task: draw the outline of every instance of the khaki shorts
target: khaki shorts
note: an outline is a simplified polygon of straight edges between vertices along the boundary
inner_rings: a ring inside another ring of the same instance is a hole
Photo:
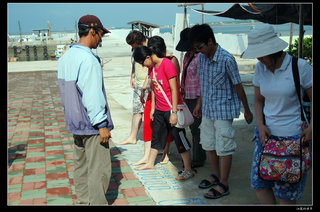
[[[215,150],[216,151],[218,156],[223,156],[230,155],[234,153],[237,146],[237,145],[234,139],[235,131],[232,126],[232,124],[233,120],[213,120],[207,119],[204,117],[202,117],[202,121],[200,127],[200,145],[201,143],[203,149],[207,151],[211,151]]]

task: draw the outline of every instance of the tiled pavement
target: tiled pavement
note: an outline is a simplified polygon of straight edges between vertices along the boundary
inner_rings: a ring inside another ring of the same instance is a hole
[[[73,137],[67,130],[62,107],[59,95],[55,71],[44,71],[40,72],[8,73],[8,121],[7,128],[8,140],[7,144],[8,148],[8,186],[7,188],[8,196],[7,205],[72,205],[76,197],[74,188],[73,173],[74,166],[73,159]],[[112,176],[107,194],[106,194],[109,205],[155,205],[154,201],[148,194],[126,161],[117,147],[112,142],[110,147],[112,159]]]

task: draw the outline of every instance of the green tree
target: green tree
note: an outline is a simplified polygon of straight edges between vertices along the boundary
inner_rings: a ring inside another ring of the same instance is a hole
[[[302,58],[306,59],[311,65],[312,63],[312,36],[308,37],[305,37],[303,43],[303,53]],[[295,39],[294,44],[290,45],[288,48],[287,52],[291,55],[297,57],[298,57],[298,53],[299,39]]]

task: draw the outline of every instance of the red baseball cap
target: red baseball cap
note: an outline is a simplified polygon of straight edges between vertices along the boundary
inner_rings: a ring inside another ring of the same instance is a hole
[[[96,27],[100,28],[106,33],[111,33],[110,31],[103,27],[103,26],[99,18],[93,15],[84,15],[86,16],[82,16],[79,20],[78,25],[82,24],[87,25],[89,26],[87,27]]]

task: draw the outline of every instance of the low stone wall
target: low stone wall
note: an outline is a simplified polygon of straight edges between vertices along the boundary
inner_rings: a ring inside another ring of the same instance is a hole
[[[56,49],[56,45],[49,45],[20,45],[8,47],[8,55],[9,61],[15,62],[16,61],[26,61],[45,60],[51,60],[51,54],[54,54]]]
[[[8,61],[12,62],[19,61],[28,61],[47,60],[51,60],[56,58],[50,55],[54,55],[57,48],[57,45],[68,45],[70,44],[70,40],[50,40],[46,42],[41,42],[37,41],[33,42],[10,42],[8,43],[7,52]]]

